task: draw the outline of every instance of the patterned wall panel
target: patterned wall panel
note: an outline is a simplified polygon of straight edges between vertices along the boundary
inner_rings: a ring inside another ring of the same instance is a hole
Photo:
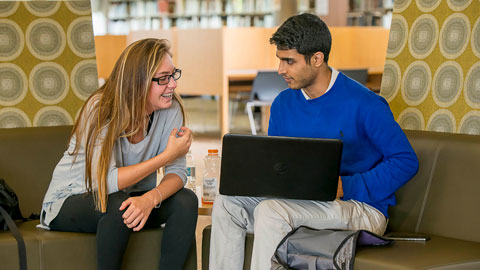
[[[98,86],[93,30],[92,25],[90,1],[0,1],[0,128],[9,128],[35,126],[71,125],[84,102],[87,98]]]
[[[382,82],[381,95],[387,99],[396,119],[404,129],[425,130],[456,133],[480,134],[480,0],[395,0],[384,72]]]

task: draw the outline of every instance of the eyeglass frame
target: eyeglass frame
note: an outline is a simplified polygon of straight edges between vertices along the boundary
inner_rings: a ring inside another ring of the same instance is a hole
[[[175,68],[172,74],[161,76],[161,77],[153,78],[152,79],[153,82],[157,82],[157,83],[159,86],[164,85],[170,84],[169,83],[172,78],[175,82],[176,81],[181,78],[182,70],[180,69]],[[166,83],[160,83],[160,78],[162,77],[167,77],[168,78]],[[178,71],[178,78],[175,78],[175,73],[176,75]]]

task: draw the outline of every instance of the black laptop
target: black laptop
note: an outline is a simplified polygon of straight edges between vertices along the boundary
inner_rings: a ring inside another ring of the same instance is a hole
[[[336,197],[343,145],[341,140],[333,139],[300,138],[292,137],[260,136],[231,134],[226,134],[223,139],[219,193],[225,195],[262,197],[328,201],[333,201]]]

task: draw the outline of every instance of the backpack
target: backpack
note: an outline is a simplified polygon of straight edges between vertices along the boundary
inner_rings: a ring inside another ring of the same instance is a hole
[[[353,231],[349,230],[321,229],[323,230],[314,229],[304,226],[300,226],[285,236],[279,244],[272,258],[272,263],[271,270],[302,269],[302,270],[347,269],[353,269],[356,249],[357,245],[387,245],[392,243],[393,241],[382,237],[371,232],[364,230]]]
[[[13,220],[25,220],[21,214],[19,207],[18,197],[15,193],[6,183],[4,179],[0,179],[0,230],[10,230],[17,242],[18,249],[19,255],[19,264],[21,270],[27,270],[26,256],[26,252],[25,243],[22,236]]]

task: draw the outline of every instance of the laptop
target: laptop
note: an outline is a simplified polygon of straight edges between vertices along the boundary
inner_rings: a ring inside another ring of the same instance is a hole
[[[337,191],[343,145],[341,140],[335,139],[302,138],[290,137],[262,136],[227,134],[223,138],[219,193],[223,195],[295,199],[307,200],[330,201],[335,200]]]

